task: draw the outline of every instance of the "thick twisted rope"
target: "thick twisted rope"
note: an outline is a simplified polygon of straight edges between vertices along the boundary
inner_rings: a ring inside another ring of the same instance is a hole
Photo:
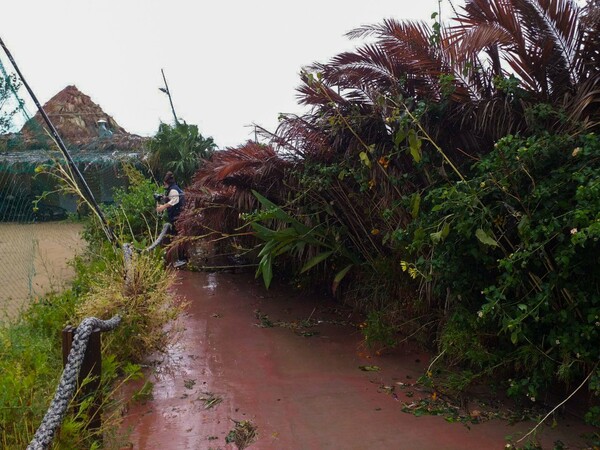
[[[44,450],[48,448],[58,428],[61,424],[63,420],[70,402],[76,390],[79,372],[83,361],[91,333],[96,329],[103,331],[113,330],[120,323],[121,319],[118,315],[108,320],[104,321],[94,317],[85,318],[77,328],[75,332],[71,349],[61,378],[53,399],[40,425],[27,449],[28,450]]]
[[[122,244],[122,249],[124,257],[125,275],[125,282],[127,288],[131,283],[131,277],[132,261],[135,249],[132,244],[128,243]],[[170,229],[171,229],[172,225],[168,222],[163,225],[161,232],[155,241],[148,247],[139,252],[147,252],[151,251],[159,245],[161,244]]]
[[[150,251],[157,247],[157,246],[161,244],[167,233],[172,226],[171,224],[167,222],[164,225],[161,232],[157,238],[150,246],[143,250],[146,251]]]

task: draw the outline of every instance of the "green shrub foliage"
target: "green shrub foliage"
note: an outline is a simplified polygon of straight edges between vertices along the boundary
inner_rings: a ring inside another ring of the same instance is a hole
[[[454,313],[443,327],[440,340],[442,348],[453,361],[481,370],[507,370],[518,375],[510,383],[509,394],[524,394],[533,399],[539,398],[558,379],[567,384],[579,383],[592,372],[590,387],[598,396],[600,347],[600,141],[596,134],[574,137],[562,135],[542,134],[527,138],[509,135],[499,141],[492,152],[476,163],[470,181],[448,184],[430,189],[422,201],[420,214],[406,232],[396,234],[414,254],[417,272],[430,276],[439,295],[450,292]],[[479,351],[464,351],[464,338],[469,340],[468,347]],[[466,334],[456,333],[457,329],[464,330],[466,323],[470,332]]]
[[[131,242],[145,244],[159,233],[162,220],[155,210],[156,202],[153,196],[154,193],[163,193],[164,189],[159,187],[155,182],[147,178],[140,172],[132,166],[124,165],[123,169],[128,181],[128,188],[117,188],[113,190],[114,204],[102,206],[103,212],[108,223],[120,242]],[[92,247],[101,246],[106,242],[105,235],[97,220],[91,220],[85,226],[84,237]]]

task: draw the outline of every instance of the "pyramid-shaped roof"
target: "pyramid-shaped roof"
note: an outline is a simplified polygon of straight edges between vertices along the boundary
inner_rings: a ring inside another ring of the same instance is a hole
[[[127,132],[109,115],[87,95],[83,93],[74,85],[69,85],[51,98],[43,107],[46,113],[66,145],[70,147],[85,148],[96,150],[109,150],[120,149],[125,150],[140,149],[147,139]],[[46,131],[47,127],[39,111],[23,127],[20,132],[22,140],[28,148],[39,144],[45,147],[51,142]],[[110,132],[105,132],[103,128]]]

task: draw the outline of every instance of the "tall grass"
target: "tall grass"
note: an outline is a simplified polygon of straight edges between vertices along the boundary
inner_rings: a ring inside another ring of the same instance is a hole
[[[74,311],[76,298],[70,290],[62,295],[54,295],[35,302],[17,321],[0,328],[0,447],[4,449],[22,449],[27,446],[43,416],[55,389],[61,373],[62,359],[60,349],[60,330]]]
[[[118,411],[115,407],[113,394],[115,387],[133,377],[140,376],[140,368],[136,364],[150,353],[163,351],[171,340],[173,328],[166,327],[180,310],[169,289],[173,281],[173,273],[166,269],[160,251],[135,253],[127,266],[122,252],[116,246],[102,241],[101,225],[97,221],[90,223],[85,236],[90,244],[87,253],[73,261],[76,277],[70,290],[37,300],[15,321],[0,328],[0,449],[23,449],[29,444],[51,401],[62,372],[61,331],[67,324],[77,326],[83,318],[91,316],[107,319],[119,313],[123,320],[116,330],[103,334],[103,369],[101,390],[103,399],[103,427],[99,434],[110,437],[119,419]],[[98,448],[97,436],[86,429],[90,413],[90,399],[75,397],[52,447],[65,449]],[[119,192],[121,215],[111,215],[113,225],[118,229],[129,229],[134,236],[122,237],[132,239],[138,244],[146,239],[144,229],[151,233],[153,228],[141,226],[133,230],[130,226],[134,217],[139,218],[140,212],[154,207],[146,204],[152,188],[149,183],[139,181],[132,184],[130,192]]]

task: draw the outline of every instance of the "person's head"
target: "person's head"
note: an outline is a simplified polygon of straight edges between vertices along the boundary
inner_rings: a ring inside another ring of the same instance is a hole
[[[165,175],[163,179],[163,184],[167,187],[176,182],[175,181],[175,180],[173,172],[169,171],[165,174]]]

